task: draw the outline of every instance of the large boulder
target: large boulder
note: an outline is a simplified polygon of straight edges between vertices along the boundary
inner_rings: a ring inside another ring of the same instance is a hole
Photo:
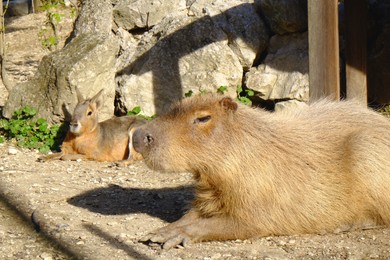
[[[245,80],[246,86],[250,89],[255,90],[260,98],[266,100],[276,100],[292,99],[306,101],[309,99],[309,86],[308,63],[308,44],[307,33],[301,33],[303,34],[276,35],[271,38],[268,53],[263,63],[257,67],[253,67],[246,75]]]
[[[212,1],[206,0],[198,0],[193,2],[189,8],[189,13],[199,17],[207,15],[212,17],[213,21],[227,34],[229,40],[228,45],[238,57],[244,69],[247,70],[257,62],[257,58],[260,56],[267,46],[269,39],[269,34],[265,24],[257,11],[253,1],[237,0],[226,1],[224,0],[216,0]]]
[[[117,79],[120,105],[128,110],[137,105],[142,107],[144,113],[150,115],[163,113],[174,102],[184,97],[184,93],[192,92],[197,93],[203,91],[216,91],[217,87],[221,85],[230,86],[230,93],[234,95],[235,87],[241,83],[243,71],[239,59],[228,46],[228,38],[221,28],[213,22],[212,18],[206,16],[200,19],[189,17],[182,16],[174,18],[167,18],[157,25],[145,35],[136,51],[137,55],[130,58],[128,65],[119,72]]]
[[[78,86],[84,96],[92,96],[100,90],[105,89],[105,98],[100,117],[101,121],[112,116],[114,112],[115,84],[115,63],[118,50],[118,43],[111,31],[111,23],[106,22],[112,18],[112,5],[110,0],[96,0],[94,1],[83,1],[83,5],[72,35],[64,48],[43,58],[36,74],[32,80],[17,85],[11,90],[3,111],[4,117],[11,117],[15,110],[21,107],[30,106],[38,109],[37,117],[42,117],[53,123],[58,123],[64,120],[73,109],[77,102],[75,87]]]
[[[121,43],[126,45],[117,60],[118,75],[117,80],[117,113],[123,113],[135,106],[141,106],[145,114],[158,114],[165,111],[173,102],[182,98],[186,92],[215,91],[221,85],[228,86],[229,95],[235,95],[236,87],[242,84],[243,71],[249,69],[260,55],[266,48],[269,37],[266,27],[256,10],[255,6],[247,1],[198,0],[189,2],[187,14],[179,11],[174,15],[167,16],[146,33],[138,40],[120,27],[117,32],[130,40]],[[137,8],[133,8],[135,18],[143,15],[143,11],[137,11]],[[138,27],[146,25],[138,23]]]
[[[114,66],[115,62],[115,55],[118,49],[116,39],[112,37],[108,38],[103,38],[98,35],[86,34],[82,34],[73,39],[63,50],[44,57],[33,80],[16,85],[12,90],[3,111],[4,117],[11,117],[14,111],[20,107],[29,106],[39,109],[37,116],[45,118],[52,123],[58,123],[64,120],[68,112],[73,112],[73,109],[77,102],[75,87],[79,87],[84,96],[91,96],[97,93],[100,89],[105,89],[105,101],[101,113],[100,119],[106,119],[112,116],[114,111],[115,81],[114,82],[115,72]]]

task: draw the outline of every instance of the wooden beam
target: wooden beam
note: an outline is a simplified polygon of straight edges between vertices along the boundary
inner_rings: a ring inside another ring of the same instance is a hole
[[[309,78],[310,100],[316,100],[327,95],[336,100],[340,100],[340,85],[339,62],[339,48],[338,25],[338,0],[308,0],[308,23],[309,45]]]
[[[346,42],[345,46],[346,60],[346,90],[348,99],[355,99],[367,106],[367,28],[368,4],[366,0],[344,0],[345,10],[345,34]]]

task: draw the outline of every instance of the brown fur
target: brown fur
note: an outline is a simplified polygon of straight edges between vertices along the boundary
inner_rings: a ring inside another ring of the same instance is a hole
[[[139,128],[133,134],[134,149],[142,154],[146,163],[153,169],[171,172],[189,171],[193,173],[196,181],[195,199],[189,212],[179,220],[153,233],[145,238],[164,244],[164,249],[191,241],[241,239],[259,236],[330,232],[381,225],[390,225],[390,120],[351,101],[334,102],[323,100],[294,111],[273,113],[251,108],[238,104],[229,98],[215,95],[207,95],[182,100],[170,112]]]
[[[78,98],[78,103],[75,108],[70,124],[70,128],[62,144],[60,153],[57,153],[41,158],[41,160],[59,159],[66,160],[89,159],[87,160],[106,161],[135,160],[141,160],[143,156],[132,150],[130,134],[133,128],[143,124],[145,120],[132,116],[114,117],[99,123],[98,120],[98,112],[101,105],[100,97],[102,93],[102,90],[90,99],[84,99],[76,87]]]

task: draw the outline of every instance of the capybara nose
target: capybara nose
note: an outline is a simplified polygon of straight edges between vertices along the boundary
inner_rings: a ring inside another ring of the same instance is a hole
[[[135,130],[132,137],[133,143],[133,148],[134,148],[136,152],[140,153],[144,152],[146,147],[153,143],[154,140],[151,134],[146,133],[146,132],[139,128]]]
[[[75,122],[70,122],[70,126],[75,127],[75,128],[78,127],[78,122],[77,121]]]

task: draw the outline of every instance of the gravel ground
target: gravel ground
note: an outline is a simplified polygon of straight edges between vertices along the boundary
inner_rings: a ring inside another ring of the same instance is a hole
[[[164,251],[157,245],[149,245],[139,242],[140,238],[153,230],[177,219],[182,215],[192,196],[192,179],[189,173],[163,174],[151,171],[142,162],[125,167],[110,163],[102,163],[87,161],[74,162],[54,161],[45,163],[37,162],[39,155],[36,151],[15,148],[12,143],[0,144],[0,259],[66,259],[70,258],[89,259],[390,259],[390,229],[382,228],[336,234],[318,234],[295,236],[268,237],[246,240],[196,243],[187,248],[180,248]],[[37,35],[44,22],[44,16],[40,13],[8,20],[6,40],[9,52],[8,70],[14,82],[25,81],[32,77],[41,57],[49,52],[41,48]],[[71,28],[70,24],[64,24],[61,31],[61,39],[65,39]],[[4,104],[8,93],[0,86],[0,106]],[[33,230],[33,222],[40,232]]]
[[[80,259],[390,259],[390,230],[384,228],[335,234],[321,234],[294,236],[269,237],[244,240],[196,243],[187,248],[177,248],[163,251],[158,245],[148,245],[138,241],[142,236],[179,218],[185,210],[192,197],[192,176],[187,173],[163,174],[149,170],[142,162],[126,167],[119,166],[113,163],[101,163],[89,161],[72,162],[54,161],[43,163],[37,161],[39,154],[34,151],[15,148],[9,144],[2,144],[0,148],[0,195],[16,208],[27,220],[31,215],[41,233],[49,237],[51,243],[47,243],[36,233],[25,233],[26,227],[5,217],[5,225],[2,229],[5,235],[2,244],[1,256],[19,259],[42,258],[47,255],[55,259],[63,259],[70,256],[54,249],[50,244],[55,243],[59,244],[73,256]]]
[[[47,259],[45,260],[53,259],[70,259],[70,256],[60,249],[58,245],[49,240],[44,236],[36,232],[32,223],[29,219],[24,219],[19,212],[17,212],[13,206],[8,204],[4,198],[0,197],[0,259]]]

